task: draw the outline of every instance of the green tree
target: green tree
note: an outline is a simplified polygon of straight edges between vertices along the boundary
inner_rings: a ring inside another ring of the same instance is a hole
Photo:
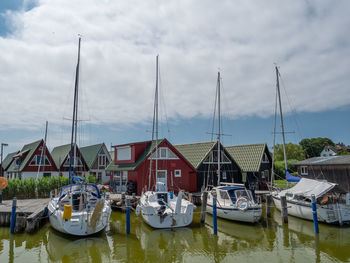
[[[276,161],[274,164],[274,168],[275,178],[276,180],[285,179],[285,172],[284,174],[285,166],[283,159],[282,161]],[[290,173],[295,173],[297,172],[297,168],[295,165],[296,161],[297,162],[299,161],[295,159],[289,159],[291,160],[287,160],[287,164],[288,170]]]
[[[299,144],[301,145],[306,154],[307,159],[308,158],[321,156],[320,155],[320,154],[325,146],[327,145],[331,145],[333,146],[335,145],[333,141],[331,139],[327,138],[324,138],[319,137],[315,138],[307,139],[302,139]]]
[[[286,145],[286,150],[287,160],[291,160],[291,159],[299,161],[305,159],[305,153],[302,147],[303,146],[301,146],[297,144],[289,143],[287,144]],[[274,149],[274,160],[277,161],[282,161],[284,160],[283,145],[281,144],[276,144],[273,149]]]

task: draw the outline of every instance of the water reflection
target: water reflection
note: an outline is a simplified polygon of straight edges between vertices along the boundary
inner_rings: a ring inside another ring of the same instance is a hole
[[[23,234],[10,235],[9,228],[0,228],[0,262],[119,262],[230,262],[237,261],[258,263],[263,259],[269,262],[309,262],[350,261],[350,228],[339,227],[320,224],[320,234],[315,236],[312,222],[289,217],[289,224],[282,224],[280,212],[273,211],[273,217],[269,219],[264,218],[260,223],[254,225],[236,223],[224,220],[218,219],[218,236],[213,236],[212,217],[208,214],[204,225],[194,224],[194,227],[171,230],[155,230],[146,225],[141,218],[131,215],[131,234],[127,236],[125,232],[125,213],[113,212],[108,230],[97,235],[85,238],[76,238],[68,237],[55,231],[47,224],[39,231],[33,235]]]
[[[76,238],[64,236],[60,233],[52,229],[47,232],[47,242],[45,245],[47,251],[48,257],[52,262],[100,262],[109,261],[111,252],[105,231],[97,235],[83,238]]]
[[[314,249],[316,258],[315,261],[320,263],[322,256],[333,258],[343,261],[350,261],[350,227],[340,227],[335,225],[319,224],[320,233],[315,235],[313,222],[289,216],[287,225],[282,223],[281,214],[276,210],[273,215],[273,219],[283,230],[284,239],[292,242],[292,244],[286,244],[287,247],[291,246],[306,247]]]

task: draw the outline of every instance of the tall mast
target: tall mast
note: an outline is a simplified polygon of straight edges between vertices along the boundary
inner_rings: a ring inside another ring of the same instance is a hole
[[[75,167],[76,159],[76,142],[77,124],[78,96],[79,75],[80,57],[80,53],[81,37],[79,37],[78,46],[78,56],[76,69],[75,84],[74,96],[73,113],[72,125],[71,144],[70,156],[69,173],[69,185],[71,182],[72,164],[73,154],[73,150],[74,152],[74,165]]]
[[[157,147],[158,143],[158,54],[156,57],[156,87],[155,91],[154,108],[153,117],[152,136],[152,140],[151,145],[153,144],[154,136],[155,132],[156,134],[156,152],[155,150],[156,156],[156,172],[155,179],[157,175],[158,163],[158,151]],[[151,183],[152,163],[152,158],[150,158],[149,180],[148,185],[148,190],[152,189],[151,188]]]
[[[218,148],[218,153],[217,151],[218,156],[217,161],[218,159],[218,168],[217,173],[218,179],[217,184],[219,187],[220,183],[220,179],[221,173],[220,167],[221,157],[221,151],[220,147],[221,141],[220,143],[221,129],[221,109],[220,99],[221,101],[220,94],[220,72],[218,72],[217,86],[218,100],[218,134],[217,138]]]
[[[276,90],[275,98],[275,102],[274,119],[274,123],[273,140],[273,150],[272,163],[271,180],[271,186],[273,185],[274,181],[274,166],[275,150],[275,144],[276,130],[277,114],[277,88]]]
[[[158,163],[158,99],[159,101],[158,94],[158,89],[159,67],[159,63],[158,56],[160,55],[157,55],[156,58],[156,89],[155,100],[155,104],[156,110],[155,108],[156,114],[156,168],[155,166],[156,177],[157,179]]]
[[[283,151],[284,155],[285,171],[287,177],[287,159],[285,145],[285,135],[283,121],[282,107],[281,102],[280,90],[279,83],[279,72],[277,66],[275,67],[276,71],[277,87],[277,91],[279,103],[280,114],[281,124],[282,133],[283,143]],[[288,185],[288,180],[287,182],[287,187]]]
[[[46,145],[47,135],[48,125],[48,121],[46,121],[46,125],[45,132],[44,140],[42,148],[41,153],[38,169],[36,177],[38,180],[38,176],[40,171],[43,155],[44,157],[44,164],[43,164],[45,168],[46,154]]]

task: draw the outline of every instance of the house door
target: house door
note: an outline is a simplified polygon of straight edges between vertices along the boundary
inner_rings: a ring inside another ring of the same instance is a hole
[[[115,189],[116,193],[122,193],[126,192],[126,186],[128,178],[128,172],[126,171],[116,171],[114,177]]]
[[[166,190],[167,188],[167,170],[159,170],[158,169],[157,174],[156,182],[159,182],[164,183]]]

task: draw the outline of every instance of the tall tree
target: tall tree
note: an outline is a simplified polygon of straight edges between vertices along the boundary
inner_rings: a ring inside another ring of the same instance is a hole
[[[331,145],[333,146],[335,145],[333,141],[331,139],[327,138],[318,137],[316,138],[306,139],[302,139],[299,144],[301,145],[306,154],[307,159],[308,158],[320,156],[320,154],[325,146],[327,145]]]
[[[305,159],[305,153],[301,145],[291,143],[287,143],[286,146],[286,150],[287,160],[291,160],[291,159],[300,161]],[[276,144],[274,147],[274,157],[275,161],[283,161],[284,159],[283,149],[283,145],[281,144]]]

